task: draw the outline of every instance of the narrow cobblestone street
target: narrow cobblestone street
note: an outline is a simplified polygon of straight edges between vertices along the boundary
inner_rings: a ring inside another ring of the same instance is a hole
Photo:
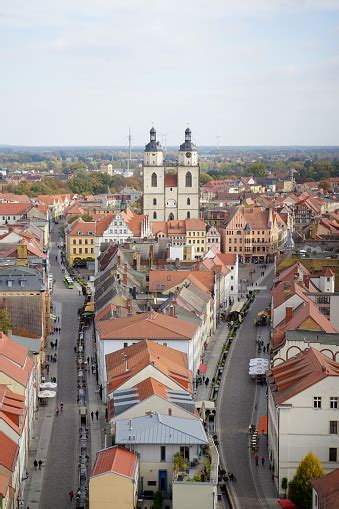
[[[230,485],[230,489],[233,493],[236,506],[241,509],[266,508],[277,508],[276,496],[269,468],[264,436],[261,440],[261,455],[266,454],[266,466],[259,472],[253,464],[253,459],[249,449],[248,432],[249,423],[257,423],[258,416],[266,413],[266,402],[265,393],[266,387],[255,384],[248,375],[248,367],[249,359],[258,355],[255,342],[259,329],[253,325],[256,314],[270,304],[270,290],[263,290],[257,296],[241,326],[229,354],[226,370],[224,374],[218,399],[217,426],[220,445],[221,458],[226,469],[235,475],[236,481]],[[261,329],[262,339],[268,339],[269,328]],[[269,288],[273,276],[269,276],[264,282]]]
[[[78,423],[78,410],[76,396],[76,380],[75,357],[73,348],[76,343],[78,328],[78,309],[83,303],[83,297],[78,295],[78,289],[68,289],[63,282],[63,274],[59,263],[56,259],[57,251],[56,245],[59,239],[59,233],[56,227],[52,235],[53,244],[50,253],[51,272],[56,280],[53,291],[53,300],[61,304],[61,316],[60,321],[57,325],[61,327],[61,333],[58,339],[57,384],[58,384],[56,404],[64,403],[64,411],[57,416],[53,413],[53,424],[44,472],[43,486],[40,501],[40,509],[59,509],[70,506],[68,494],[71,489],[76,490],[78,483],[77,477]]]

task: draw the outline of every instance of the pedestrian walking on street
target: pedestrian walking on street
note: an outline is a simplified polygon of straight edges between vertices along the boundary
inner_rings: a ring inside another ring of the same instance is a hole
[[[79,290],[79,296],[81,296],[81,290]]]
[[[265,459],[263,456],[261,459],[261,463],[264,468],[265,463]]]
[[[208,377],[206,377],[205,382],[205,386],[207,387],[210,380]]]
[[[53,349],[54,345],[53,341],[52,343],[51,341],[50,344],[51,349]]]
[[[74,497],[74,492],[72,489],[69,493],[69,496],[71,503]]]
[[[264,344],[263,348],[263,352],[264,354],[266,350],[266,346]]]
[[[41,460],[38,461],[39,469],[40,470],[41,470],[42,462]]]
[[[59,339],[56,339],[54,344],[55,346],[55,348],[57,348],[58,340]]]
[[[54,357],[54,362],[58,361],[57,360],[57,355],[55,352]]]
[[[257,467],[259,462],[259,457],[257,454],[255,457],[255,463]]]
[[[35,459],[33,463],[35,471],[37,469],[38,465],[38,463],[36,459]]]
[[[97,421],[99,417],[99,412],[100,411],[96,410],[95,414],[96,416]]]
[[[60,404],[60,409],[62,413],[63,411],[64,405],[62,401]]]
[[[92,410],[91,412],[91,417],[92,421],[94,417],[94,413]]]
[[[59,414],[59,406],[57,406],[56,409],[56,416],[60,415]]]

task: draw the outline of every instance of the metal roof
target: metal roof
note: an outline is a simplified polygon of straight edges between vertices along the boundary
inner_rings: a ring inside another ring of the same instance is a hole
[[[117,444],[130,444],[132,443],[139,444],[207,444],[208,440],[201,421],[196,418],[192,419],[163,415],[156,413],[145,416],[122,420],[116,422],[116,435],[115,439]]]

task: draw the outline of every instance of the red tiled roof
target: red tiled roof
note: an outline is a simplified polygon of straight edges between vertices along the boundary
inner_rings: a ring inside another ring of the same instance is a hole
[[[24,368],[27,358],[28,354],[28,349],[25,347],[8,338],[4,333],[0,332],[0,356],[4,356]]]
[[[33,204],[24,202],[22,203],[0,203],[0,215],[8,216],[9,215],[23,215],[27,213],[28,211],[32,206],[32,205]]]
[[[78,235],[82,235],[86,236],[89,235],[90,230],[94,236],[96,234],[96,230],[97,222],[94,221],[86,222],[81,218],[79,218],[71,224],[70,228],[68,231],[68,235],[71,236]]]
[[[91,476],[93,477],[107,473],[113,473],[133,479],[136,474],[138,462],[137,454],[125,448],[115,446],[98,452],[96,457]]]
[[[0,464],[6,469],[12,472],[15,470],[15,465],[19,449],[17,444],[1,431],[0,432]]]
[[[328,509],[338,509],[339,505],[339,467],[331,472],[319,478],[311,479],[310,482],[313,487],[316,491],[318,495],[320,504],[319,506]]]
[[[181,284],[186,279],[191,275],[203,285],[207,291],[212,292],[214,287],[214,276],[212,272],[198,271],[178,271],[154,270],[149,271],[149,291],[152,292],[165,291],[176,286]],[[165,287],[161,290],[160,287]]]
[[[186,354],[177,350],[158,344],[154,341],[144,340],[125,348],[106,355],[106,360],[108,387],[109,393],[116,389],[137,373],[141,372],[146,366],[152,365],[159,371],[164,374],[186,390],[191,391],[191,381],[192,377],[191,372],[188,367]],[[126,367],[126,360],[127,362],[127,370]]]
[[[268,383],[272,393],[275,403],[280,404],[285,402],[294,396],[329,376],[339,376],[339,364],[329,358],[315,349],[308,348],[300,353],[275,367],[271,370],[267,372]]]
[[[140,401],[144,400],[155,394],[165,399],[168,399],[167,389],[169,389],[165,385],[158,381],[153,378],[147,378],[134,387],[137,388]]]
[[[117,318],[113,320],[103,320],[96,323],[97,330],[101,340],[126,339],[142,340],[143,339],[151,339],[184,340],[191,339],[197,330],[197,326],[191,323],[163,314],[153,312],[151,313],[143,313],[130,317]]]

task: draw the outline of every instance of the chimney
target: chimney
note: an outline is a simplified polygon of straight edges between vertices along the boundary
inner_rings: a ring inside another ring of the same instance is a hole
[[[171,317],[175,317],[175,305],[173,304],[171,304],[169,308],[169,314]]]
[[[127,299],[127,304],[128,316],[131,316],[132,315],[131,311],[132,307],[132,299],[130,298]]]
[[[124,272],[127,273],[128,271],[128,265],[126,264],[124,264]]]
[[[125,286],[127,286],[128,280],[127,276],[128,276],[126,272],[124,274],[123,272],[122,279],[122,284]]]
[[[121,261],[120,255],[118,255],[117,258],[117,265],[120,265]]]
[[[293,316],[293,308],[291,307],[286,307],[286,316],[285,318],[287,324],[292,318]]]

